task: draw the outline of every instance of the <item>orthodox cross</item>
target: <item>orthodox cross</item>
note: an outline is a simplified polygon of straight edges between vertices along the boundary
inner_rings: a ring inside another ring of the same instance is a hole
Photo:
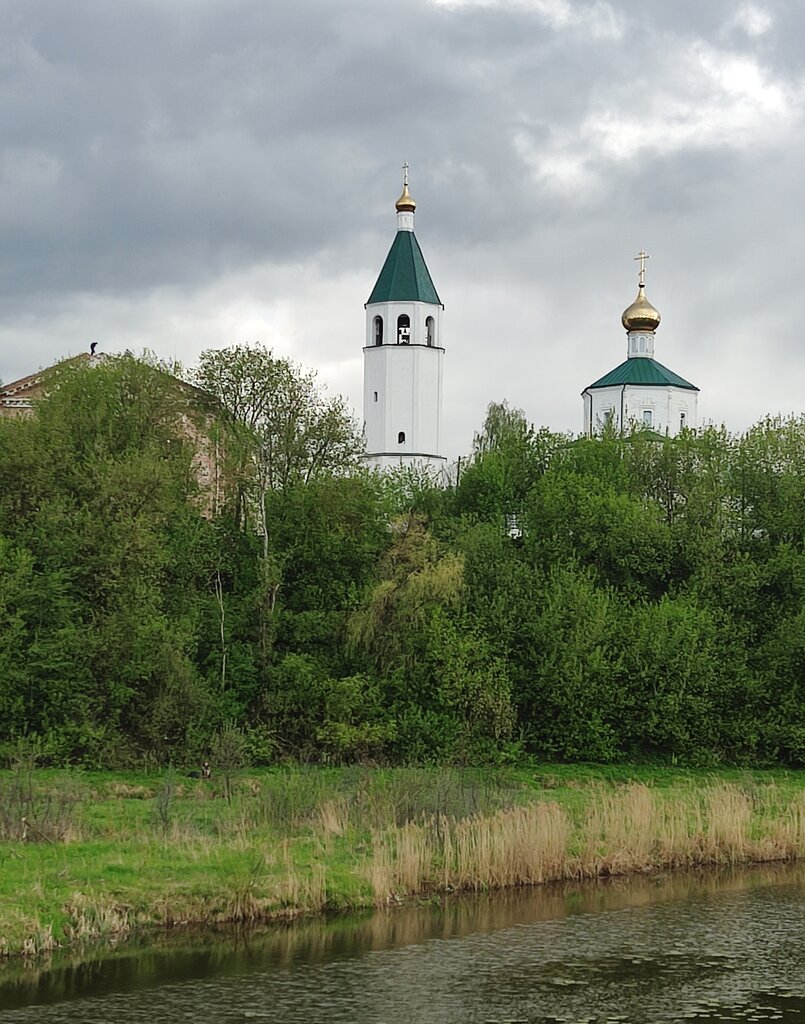
[[[409,165],[407,161],[402,165],[402,167],[404,174],[404,186],[409,185],[408,178]]]
[[[640,261],[639,282],[639,287],[644,287],[645,283],[645,260],[651,257],[645,250],[641,249],[640,253],[632,259]]]

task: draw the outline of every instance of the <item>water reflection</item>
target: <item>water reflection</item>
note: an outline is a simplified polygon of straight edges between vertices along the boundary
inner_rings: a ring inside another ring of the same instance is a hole
[[[365,1024],[465,1024],[514,1021],[529,1023],[768,1020],[805,1023],[805,867],[768,866],[734,873],[710,872],[553,887],[442,902],[358,917],[309,921],[255,933],[187,933],[121,949],[87,962],[71,963],[68,957],[45,967],[8,964],[0,976],[0,1019],[51,1024],[121,1020],[171,1024],[175,1021],[216,1022],[263,1020]]]

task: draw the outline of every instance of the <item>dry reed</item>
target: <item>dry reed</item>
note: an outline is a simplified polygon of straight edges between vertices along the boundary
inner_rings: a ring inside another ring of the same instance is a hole
[[[450,858],[445,861],[447,883],[450,888],[461,889],[498,888],[540,883],[555,876],[567,857],[569,830],[567,817],[556,804],[537,803],[500,812],[488,817],[476,817],[453,823],[443,822],[443,831],[451,837]]]
[[[327,903],[327,882],[326,867],[323,861],[318,858],[308,865],[306,870],[300,871],[295,864],[291,843],[285,841],[282,845],[282,869],[275,883],[271,901],[274,905],[302,912],[317,911],[323,909]]]
[[[82,893],[76,893],[65,908],[68,914],[68,920],[64,926],[65,934],[69,941],[83,940],[110,939],[126,936],[130,931],[132,924],[130,908],[105,900],[89,897]]]
[[[715,785],[699,791],[670,796],[635,783],[617,790],[591,789],[583,809],[574,816],[555,803],[536,803],[459,820],[437,815],[374,833],[372,853],[365,872],[377,905],[419,892],[505,888],[571,878],[594,877],[685,866],[790,859],[805,854],[805,793],[782,805],[775,787],[754,798],[734,785]]]
[[[344,798],[325,800],[318,810],[318,831],[326,837],[343,835],[348,830],[350,819],[350,809],[348,801]]]

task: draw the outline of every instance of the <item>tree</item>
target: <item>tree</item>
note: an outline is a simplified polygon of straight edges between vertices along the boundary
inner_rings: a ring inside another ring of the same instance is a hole
[[[236,517],[243,521],[252,510],[262,542],[262,580],[260,636],[263,666],[267,664],[272,638],[271,624],[282,579],[282,566],[276,546],[272,544],[269,495],[354,466],[361,447],[361,438],[342,398],[327,398],[316,385],[314,372],[305,372],[286,359],[276,358],[264,346],[239,346],[202,352],[198,368],[189,374],[190,381],[216,400],[230,429],[223,442],[229,456],[229,475],[233,479]]]
[[[350,620],[350,641],[357,656],[363,658],[366,671],[383,683],[396,731],[391,749],[401,758],[426,759],[464,759],[507,738],[513,721],[508,674],[503,663],[466,613],[463,555],[455,551],[444,551],[417,514],[411,513],[392,522],[392,542],[380,560],[377,583],[370,587],[363,605]]]
[[[463,558],[454,552],[442,553],[420,518],[413,513],[392,522],[393,542],[382,557],[379,569],[381,579],[371,587],[363,607],[355,612],[350,621],[350,638],[354,648],[365,652],[374,668],[384,676],[397,668],[411,669],[424,650],[425,639],[422,629],[437,609],[457,605],[461,598],[463,586]]]
[[[571,760],[613,761],[621,754],[620,721],[623,713],[624,695],[617,683],[617,643],[620,615],[620,603],[616,594],[608,587],[597,585],[592,572],[570,565],[554,567],[536,599],[533,614],[522,623],[517,655],[519,662],[517,700],[524,736],[529,748],[536,753]]]
[[[496,521],[501,527],[517,519],[523,508],[526,495],[545,471],[558,450],[567,443],[567,438],[544,430],[536,431],[528,424],[522,411],[511,407],[505,402],[490,404],[481,430],[474,437],[472,461],[461,477],[457,488],[455,504],[458,511]]]
[[[252,468],[260,495],[300,482],[307,483],[323,474],[339,471],[353,465],[362,448],[359,431],[341,397],[326,397],[316,383],[316,375],[258,345],[253,347],[238,345],[229,348],[202,352],[198,367],[189,374],[190,381],[216,399],[228,420],[237,430]]]
[[[128,356],[95,367],[79,364],[63,366],[49,381],[48,397],[39,402],[35,417],[0,428],[0,480],[15,480],[13,501],[0,502],[0,531],[14,546],[5,545],[1,574],[9,577],[5,613],[29,683],[25,722],[5,721],[4,726],[53,736],[61,759],[78,758],[92,764],[124,759],[128,750],[159,747],[167,758],[183,747],[193,727],[194,705],[206,714],[207,696],[193,660],[196,647],[195,623],[201,588],[208,575],[205,521],[199,510],[199,491],[193,465],[194,451],[185,434],[188,399],[172,377]],[[19,441],[16,458],[4,458],[8,435]]]

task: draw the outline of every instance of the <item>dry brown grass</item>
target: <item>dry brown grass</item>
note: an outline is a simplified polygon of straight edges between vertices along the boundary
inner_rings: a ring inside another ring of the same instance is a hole
[[[445,877],[448,887],[458,889],[499,888],[540,883],[556,876],[567,859],[570,830],[567,815],[554,803],[537,803],[500,812],[488,817],[475,817],[451,824],[444,822],[444,833],[450,840],[449,857],[445,859]]]
[[[432,884],[434,850],[435,818],[421,825],[413,822],[375,833],[373,839],[373,855],[369,865],[369,879],[376,896],[381,893],[385,894],[382,902],[395,899],[402,895],[413,895]]]
[[[94,898],[78,892],[67,905],[68,921],[65,925],[65,935],[69,941],[107,939],[124,937],[131,931],[132,923],[130,909],[108,900]]]
[[[614,790],[592,788],[582,812],[572,815],[555,803],[538,803],[459,820],[438,816],[375,833],[366,875],[379,905],[419,892],[503,888],[563,879],[615,875],[673,867],[787,859],[805,855],[805,793],[781,806],[779,793],[773,787],[753,796],[733,785],[715,785],[702,790],[669,796],[643,785],[633,784]]]
[[[722,786],[708,790],[705,795],[705,811],[702,826],[702,842],[701,859],[706,863],[735,862],[750,859],[754,851],[749,827],[752,819],[752,802],[747,794],[732,786]]]
[[[319,911],[327,905],[327,873],[324,861],[317,858],[303,870],[296,865],[293,851],[290,843],[286,841],[282,846],[281,857],[281,869],[273,887],[271,901],[274,906],[301,912]]]
[[[777,823],[775,829],[756,840],[756,844],[763,856],[757,856],[761,860],[782,860],[793,859],[805,855],[805,790],[786,805],[776,810]]]
[[[348,829],[350,822],[350,811],[349,802],[344,798],[333,798],[325,801],[318,809],[317,831],[325,837],[338,836],[343,835]]]
[[[130,784],[117,781],[108,783],[104,788],[105,792],[109,796],[120,799],[151,799],[154,794],[154,787],[140,784]]]

